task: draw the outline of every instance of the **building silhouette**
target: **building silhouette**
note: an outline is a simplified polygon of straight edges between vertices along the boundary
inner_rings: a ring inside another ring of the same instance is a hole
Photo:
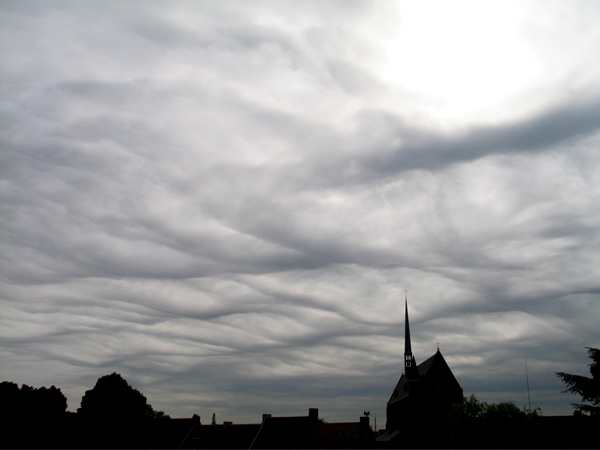
[[[181,448],[196,449],[230,448],[263,449],[314,449],[341,448],[367,448],[373,446],[373,434],[369,424],[369,416],[363,416],[356,422],[327,423],[319,418],[319,412],[317,408],[309,408],[308,416],[289,416],[285,417],[263,414],[261,424],[234,424],[228,421],[221,424],[201,425],[199,418],[180,445]]]
[[[430,423],[436,419],[442,418],[448,414],[452,405],[463,401],[463,390],[457,381],[439,349],[434,355],[418,365],[412,352],[407,300],[405,296],[405,344],[403,368],[403,372],[387,404],[386,413],[387,417],[386,431],[380,438],[384,441],[396,441],[406,433],[419,428],[426,421]]]

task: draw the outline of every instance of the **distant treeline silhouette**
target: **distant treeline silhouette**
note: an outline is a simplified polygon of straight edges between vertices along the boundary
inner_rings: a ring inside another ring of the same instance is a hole
[[[24,384],[20,388],[16,383],[5,381],[0,384],[0,409],[3,419],[10,417],[24,417],[33,413],[41,417],[56,416],[64,414],[67,408],[67,400],[59,388],[52,386],[50,388],[42,387],[38,389]]]
[[[94,388],[85,392],[77,412],[83,418],[99,421],[111,421],[157,419],[170,418],[161,411],[155,411],[141,392],[131,387],[120,374],[112,373],[98,379]],[[0,395],[1,413],[4,420],[12,418],[21,418],[32,415],[48,419],[59,417],[65,414],[67,409],[67,400],[61,390],[55,386],[36,388],[23,384],[20,389],[17,383],[5,381],[0,384]]]

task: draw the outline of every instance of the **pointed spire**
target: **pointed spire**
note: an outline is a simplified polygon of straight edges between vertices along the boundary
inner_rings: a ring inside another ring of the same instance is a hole
[[[408,355],[412,355],[411,343],[410,336],[410,330],[409,321],[408,310],[406,292],[405,290],[405,352],[405,356]]]
[[[405,341],[404,364],[404,372],[409,379],[415,377],[415,371],[416,363],[413,355],[412,354],[410,334],[410,330],[409,321],[407,301],[406,288],[405,289]]]

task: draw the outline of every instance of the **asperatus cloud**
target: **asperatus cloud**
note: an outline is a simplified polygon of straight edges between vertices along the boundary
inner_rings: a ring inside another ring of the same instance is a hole
[[[314,408],[327,423],[355,423],[366,410],[372,427],[385,428],[387,402],[403,371],[405,296],[410,310],[412,352],[418,366],[439,350],[463,392],[491,405],[509,401],[552,416],[571,415],[576,396],[564,394],[565,385],[554,372],[588,373],[584,347],[599,347],[600,277],[600,10],[595,2],[423,1],[114,1],[62,2],[28,1],[0,2],[0,85],[2,118],[0,230],[0,379],[30,386],[59,386],[73,414],[100,377],[116,372],[147,397],[154,408],[175,418],[201,416],[204,426],[212,415],[236,423],[261,423],[261,414],[290,418]]]

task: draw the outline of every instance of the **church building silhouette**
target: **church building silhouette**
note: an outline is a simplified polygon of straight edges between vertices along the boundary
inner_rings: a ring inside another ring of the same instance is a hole
[[[447,415],[452,404],[463,403],[463,390],[456,379],[438,347],[437,352],[418,366],[412,352],[407,299],[405,295],[405,344],[403,368],[403,372],[387,404],[386,413],[387,417],[386,430],[383,440],[394,441],[400,436],[409,432],[424,421],[430,421]]]

